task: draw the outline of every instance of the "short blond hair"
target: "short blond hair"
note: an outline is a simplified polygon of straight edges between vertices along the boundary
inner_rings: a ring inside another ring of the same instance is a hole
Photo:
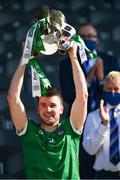
[[[110,71],[106,77],[105,76],[104,83],[104,87],[105,87],[108,81],[112,81],[115,82],[118,78],[120,81],[120,71],[111,71],[111,73]]]

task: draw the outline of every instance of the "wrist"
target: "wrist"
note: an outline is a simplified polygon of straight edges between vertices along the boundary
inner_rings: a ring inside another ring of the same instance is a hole
[[[102,120],[101,123],[105,126],[109,125],[108,124],[108,120]]]

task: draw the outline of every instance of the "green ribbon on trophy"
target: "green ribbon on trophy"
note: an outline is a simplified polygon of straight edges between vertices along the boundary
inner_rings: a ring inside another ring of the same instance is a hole
[[[25,44],[23,53],[22,64],[26,64],[30,65],[31,69],[32,81],[32,97],[36,97],[36,96],[40,97],[41,95],[44,96],[45,96],[46,92],[46,89],[52,85],[45,75],[42,70],[39,64],[38,63],[37,58],[34,57],[41,51],[45,51],[45,50],[42,38],[41,37],[42,33],[41,33],[40,29],[43,28],[43,22],[45,19],[47,26],[44,28],[48,28],[49,19],[47,16],[46,18],[39,21],[34,24],[30,29],[27,34]]]
[[[44,45],[42,40],[41,37],[42,34],[40,30],[42,26],[42,25],[41,21],[38,21],[37,24],[35,32],[33,39],[32,50],[32,54],[35,55],[38,53],[38,49],[40,53],[41,50],[45,51]]]
[[[74,35],[72,38],[72,40],[78,43],[78,47],[81,43],[82,46],[87,52],[92,59],[96,60],[97,54],[97,52],[90,51],[85,44],[84,40],[79,36],[81,35]]]
[[[41,37],[42,34],[40,30],[43,26],[43,20],[47,20],[48,23],[49,19],[50,18],[45,18],[42,20],[40,20],[35,23],[30,29],[27,34],[26,38],[25,43],[23,54],[23,57],[22,64],[27,64],[29,60],[32,57],[30,56],[35,56],[38,52],[42,51],[46,51],[45,50],[42,38]]]
[[[30,59],[28,65],[30,65],[32,74],[32,96],[34,97],[38,96],[39,98],[41,95],[44,96],[46,95],[46,89],[49,87],[51,87],[51,83],[50,82],[45,75],[42,70],[38,63],[38,62],[37,58],[34,58],[34,57]]]

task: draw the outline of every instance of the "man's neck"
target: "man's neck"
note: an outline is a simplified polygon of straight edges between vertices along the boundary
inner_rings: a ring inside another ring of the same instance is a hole
[[[52,132],[56,130],[59,124],[59,122],[54,123],[56,124],[50,126],[43,123],[41,123],[41,128],[46,131],[48,132]]]

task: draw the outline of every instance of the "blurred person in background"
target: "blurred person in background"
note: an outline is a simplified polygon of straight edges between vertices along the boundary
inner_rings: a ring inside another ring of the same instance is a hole
[[[96,110],[89,113],[85,124],[83,136],[83,146],[87,152],[91,155],[95,155],[95,161],[93,167],[96,171],[95,175],[95,179],[120,179],[120,71],[111,71],[105,78],[103,88],[103,94],[104,100],[100,101],[100,108]],[[104,102],[105,101],[106,105],[104,107]]]
[[[113,70],[118,71],[120,70],[120,65],[119,60],[117,57],[110,55],[107,54],[107,53],[97,50],[100,43],[100,38],[98,37],[98,33],[96,28],[94,25],[87,23],[83,24],[81,24],[78,29],[78,33],[84,40],[86,45],[90,50],[98,52],[97,53],[97,57],[96,62],[93,63],[92,67],[89,66],[90,62],[92,65],[92,62],[88,61],[88,65],[87,66],[87,61],[83,68],[90,69],[90,70],[87,76],[86,77],[88,84],[89,99],[88,102],[88,111],[90,112],[98,108],[99,108],[99,104],[102,97],[103,99],[103,80],[106,75],[111,71]],[[91,156],[87,153],[85,151],[81,143],[80,145],[80,154],[81,154],[80,158],[80,162],[86,162],[83,164],[87,164],[87,166],[83,165],[80,170],[81,174],[81,177],[85,179],[88,178],[92,179],[93,177],[94,179],[95,172],[93,168],[92,168],[94,163],[95,157],[94,155]],[[87,173],[83,170],[86,168]]]

